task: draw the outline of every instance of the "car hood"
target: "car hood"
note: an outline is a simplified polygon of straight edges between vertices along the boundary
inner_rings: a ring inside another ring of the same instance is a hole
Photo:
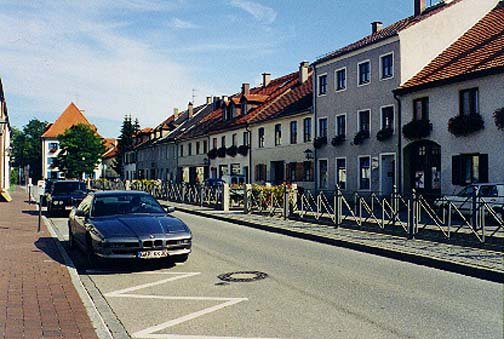
[[[164,235],[180,233],[190,233],[189,229],[183,222],[176,218],[171,216],[162,216],[133,215],[135,216],[115,216],[99,218],[95,218],[91,222],[94,226],[105,238],[110,237],[144,237],[152,235]]]

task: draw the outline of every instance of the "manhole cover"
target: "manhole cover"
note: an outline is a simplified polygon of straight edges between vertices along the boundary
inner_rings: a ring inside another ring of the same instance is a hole
[[[218,278],[221,280],[229,282],[249,282],[253,281],[262,280],[268,277],[267,273],[256,271],[241,271],[237,272],[232,272],[219,275]]]

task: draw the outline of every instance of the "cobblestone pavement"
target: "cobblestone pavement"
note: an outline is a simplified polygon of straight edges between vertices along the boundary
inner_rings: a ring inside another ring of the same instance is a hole
[[[37,214],[35,210],[35,205],[29,205],[26,201],[27,193],[19,189],[12,194],[14,200],[9,203],[0,203],[0,338],[69,338],[73,339],[82,338],[98,338],[80,298],[72,283],[71,278],[65,266],[57,247],[56,239],[52,238],[43,224],[41,232],[37,234]]]
[[[160,201],[164,205],[174,206],[179,211],[197,214],[226,221],[308,239],[342,246],[387,256],[402,260],[411,261],[460,273],[504,282],[504,265],[503,256],[504,248],[499,245],[479,245],[470,246],[471,242],[463,242],[450,243],[421,239],[407,240],[405,236],[400,236],[358,229],[341,228],[302,221],[290,220],[253,214],[248,215],[237,211],[226,213],[208,208],[172,202]]]

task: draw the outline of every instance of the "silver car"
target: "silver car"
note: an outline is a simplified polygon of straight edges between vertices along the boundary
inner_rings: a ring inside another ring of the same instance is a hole
[[[97,257],[112,259],[116,258],[129,259],[135,258],[142,259],[152,259],[169,258],[179,262],[186,261],[191,252],[192,240],[192,234],[187,225],[179,219],[169,214],[174,208],[164,209],[150,194],[136,191],[110,191],[89,193],[79,205],[71,211],[68,222],[69,230],[69,241],[71,246],[79,246],[86,252],[91,260]]]

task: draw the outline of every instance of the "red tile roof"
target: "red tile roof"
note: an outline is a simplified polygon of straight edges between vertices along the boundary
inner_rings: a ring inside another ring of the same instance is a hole
[[[64,133],[67,129],[78,124],[83,124],[89,126],[98,135],[96,126],[90,123],[84,115],[72,101],[69,105],[53,124],[49,125],[49,126],[41,137],[44,138],[56,138],[60,135]]]
[[[351,52],[397,35],[401,31],[412,26],[421,21],[446,9],[463,0],[454,0],[447,4],[443,3],[433,6],[425,11],[421,15],[408,17],[392,24],[384,28],[377,32],[367,36],[338,50],[329,53],[317,59],[313,64],[318,64],[342,56]]]
[[[102,158],[107,159],[115,157],[118,153],[118,149],[115,145],[114,147],[110,148],[102,154]]]
[[[501,1],[496,7],[453,44],[436,58],[416,75],[405,83],[398,91],[405,92],[422,87],[430,87],[450,80],[454,81],[459,80],[480,74],[485,74],[490,71],[497,72],[504,72],[504,2]]]

